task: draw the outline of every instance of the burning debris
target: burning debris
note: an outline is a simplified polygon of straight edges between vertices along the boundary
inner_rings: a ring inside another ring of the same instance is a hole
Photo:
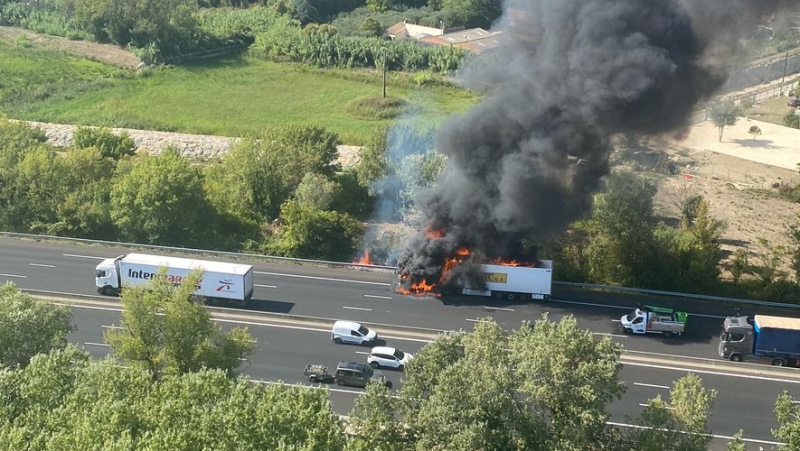
[[[510,45],[474,58],[459,76],[467,86],[489,89],[486,100],[463,115],[453,118],[438,131],[435,148],[449,157],[447,167],[435,186],[416,199],[426,228],[412,238],[398,261],[403,290],[412,293],[426,292],[463,280],[486,285],[479,271],[481,262],[510,261],[517,265],[538,265],[535,243],[548,238],[590,211],[592,194],[600,188],[601,179],[609,172],[610,136],[622,133],[635,136],[683,130],[696,104],[712,96],[726,79],[726,70],[719,57],[724,46],[735,46],[738,31],[753,26],[763,12],[774,11],[778,1],[746,0],[508,0],[505,13],[496,26],[509,36]]]

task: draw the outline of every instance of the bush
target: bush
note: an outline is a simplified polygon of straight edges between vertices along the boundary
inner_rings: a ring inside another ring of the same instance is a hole
[[[367,97],[352,101],[347,107],[348,111],[355,116],[363,118],[374,119],[390,119],[398,117],[405,109],[406,105],[406,101],[402,99],[389,97],[384,98],[380,97]]]

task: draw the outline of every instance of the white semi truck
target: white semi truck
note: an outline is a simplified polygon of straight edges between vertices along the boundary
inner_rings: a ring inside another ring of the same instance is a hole
[[[106,295],[117,295],[123,288],[143,285],[158,277],[159,268],[166,267],[166,277],[172,283],[177,285],[193,271],[201,269],[203,274],[195,294],[213,303],[220,301],[231,302],[244,306],[253,295],[253,266],[245,264],[217,262],[144,254],[132,253],[112,259],[103,260],[96,268],[96,286],[99,293]]]
[[[481,265],[481,271],[485,277],[486,285],[486,290],[478,290],[467,287],[462,288],[462,294],[467,295],[491,296],[497,299],[507,299],[511,301],[518,300],[522,301],[530,299],[549,299],[551,296],[553,261],[549,260],[539,261],[539,266],[535,267],[497,265],[487,264]]]

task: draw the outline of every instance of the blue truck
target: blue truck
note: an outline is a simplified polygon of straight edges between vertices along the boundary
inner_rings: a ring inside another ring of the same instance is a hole
[[[800,366],[800,319],[793,318],[759,315],[749,316],[727,317],[724,321],[719,343],[719,353],[720,357],[734,362],[753,361],[768,363],[775,366],[787,366],[796,367]]]

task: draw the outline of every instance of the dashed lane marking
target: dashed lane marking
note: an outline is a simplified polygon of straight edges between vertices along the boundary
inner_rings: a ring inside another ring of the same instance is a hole
[[[394,298],[386,296],[373,295],[365,294],[364,297],[371,298],[382,299],[391,300]]]
[[[48,268],[55,268],[55,266],[53,265],[45,264],[33,263],[29,263],[29,266],[41,267]]]
[[[664,389],[670,389],[670,387],[662,385],[643,383],[634,382],[633,385],[638,386],[653,388]]]
[[[102,257],[91,256],[72,254],[62,254],[63,256],[68,257],[78,258],[93,259],[103,260],[106,258]]]
[[[17,278],[27,278],[27,276],[25,275],[7,274],[5,273],[0,273],[0,276],[4,277]]]
[[[253,284],[255,287],[266,288],[277,288],[277,286],[271,285]]]
[[[380,286],[391,286],[390,283],[375,282],[347,279],[342,279],[325,277],[291,274],[268,272],[254,271],[254,273],[264,275],[278,276],[283,277],[289,277],[307,279],[320,280],[340,282],[353,283]]]
[[[372,309],[370,308],[364,308],[356,307],[344,306],[341,308],[350,310],[367,311],[372,311]]]

